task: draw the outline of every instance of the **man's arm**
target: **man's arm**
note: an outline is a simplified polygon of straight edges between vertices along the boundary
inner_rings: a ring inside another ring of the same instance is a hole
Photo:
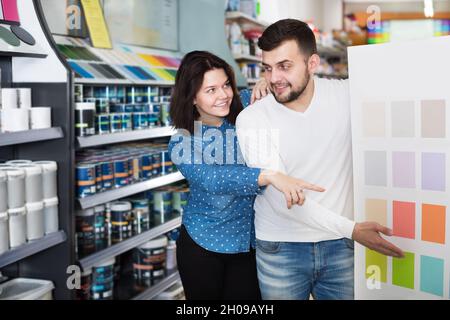
[[[352,239],[366,246],[383,254],[393,256],[402,256],[403,252],[392,244],[382,238],[379,234],[379,231],[389,236],[393,234],[391,230],[376,223],[369,222],[361,223],[357,223],[333,212],[308,197],[303,206],[293,206],[289,211],[286,209],[280,211],[284,214],[289,214],[290,218],[296,220],[316,229],[332,233],[337,236]],[[271,128],[267,125],[257,125],[265,122],[261,119],[256,119],[257,115],[250,119],[250,113],[243,112],[238,118],[236,123],[238,139],[243,156],[248,166],[286,173],[286,168],[273,141],[278,137],[277,132],[270,131],[262,128]],[[283,194],[279,193],[281,204],[282,195]]]

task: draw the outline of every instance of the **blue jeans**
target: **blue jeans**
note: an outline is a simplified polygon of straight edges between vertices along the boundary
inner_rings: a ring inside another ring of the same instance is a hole
[[[263,300],[304,300],[309,299],[311,294],[315,300],[354,300],[354,244],[352,240],[346,239],[342,239],[315,243],[273,242],[256,240],[256,252],[258,277]]]

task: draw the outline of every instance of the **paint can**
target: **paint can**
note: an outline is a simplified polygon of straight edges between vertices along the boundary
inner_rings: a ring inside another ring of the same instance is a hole
[[[30,129],[34,130],[35,129],[46,129],[51,128],[51,108],[49,107],[34,107],[30,109]]]
[[[132,113],[123,113],[121,114],[122,120],[122,132],[125,132],[130,131],[133,129],[132,118]]]
[[[151,285],[157,280],[161,279],[165,276],[166,254],[166,250],[168,242],[167,237],[163,236],[150,241],[138,247],[133,250],[133,263],[134,277],[139,283],[143,283]]]
[[[96,168],[94,164],[86,163],[76,164],[76,173],[77,189],[76,196],[79,198],[85,198],[96,194]]]
[[[142,161],[141,157],[137,154],[135,154],[129,157],[129,181],[130,185],[131,183],[139,181],[141,178],[142,165]]]
[[[148,129],[149,125],[148,120],[148,113],[144,112],[136,112],[134,113],[133,114],[133,130],[143,130]]]
[[[49,199],[58,197],[57,186],[57,171],[58,167],[57,162],[53,161],[38,161],[33,164],[40,165],[43,171],[43,195],[44,199]]]
[[[128,159],[121,158],[119,159],[115,159],[113,160],[114,172],[114,184],[115,188],[119,188],[128,185],[129,172],[128,165],[129,167]]]
[[[161,153],[161,174],[164,175],[169,174],[174,172],[174,166],[170,156],[170,154],[168,150],[163,150]]]
[[[127,111],[125,111],[126,109],[126,104],[114,104],[110,106],[110,112],[113,113],[123,113]]]
[[[161,106],[161,126],[171,126],[172,124],[172,122],[170,116],[170,104],[168,103],[162,103]]]
[[[111,190],[114,186],[114,167],[113,163],[109,160],[104,160],[106,161],[101,162],[102,174],[102,180],[103,190]]]
[[[158,104],[152,104],[151,106],[151,110],[148,115],[149,128],[150,127],[156,127],[160,125],[160,120],[161,106]]]
[[[8,208],[8,202],[7,183],[7,176],[6,172],[1,169],[0,170],[0,212],[6,212]]]
[[[176,248],[176,241],[172,240],[171,239],[168,243],[167,249],[166,266],[166,270],[173,270],[177,268]]]
[[[30,109],[32,106],[32,92],[31,88],[17,88],[18,104],[19,108],[22,109]]]
[[[132,206],[130,202],[124,201],[119,202],[115,202],[111,204],[111,239],[113,243],[120,242],[131,237],[132,231],[131,214]]]
[[[6,212],[0,212],[0,255],[8,251],[9,249],[9,237],[8,218],[8,213]]]
[[[172,202],[174,214],[175,213],[179,215],[183,214],[185,208],[188,202],[189,195],[190,191],[189,188],[181,188],[183,189],[178,189],[173,192],[172,197]]]
[[[172,192],[169,190],[156,190],[152,192],[152,214],[155,225],[163,224],[169,221],[172,217]]]
[[[26,202],[29,203],[41,202],[43,199],[43,171],[40,165],[32,164],[23,164],[21,165],[17,165],[17,168],[24,170],[25,174],[25,188]]]
[[[91,242],[95,237],[95,213],[93,208],[82,210],[76,210],[76,232],[78,244],[82,246],[86,243]]]
[[[122,132],[122,114],[120,113],[114,113],[110,115],[110,119],[111,133],[115,133]]]
[[[142,161],[142,179],[145,180],[151,179],[153,175],[153,155],[150,153],[145,153],[144,155],[143,153],[141,157]]]
[[[17,109],[18,107],[18,94],[17,89],[13,88],[2,88],[1,90],[1,94],[2,100],[1,98],[2,108],[3,110],[8,109]]]
[[[11,209],[22,208],[25,204],[25,171],[19,168],[9,168],[11,169],[6,169],[6,173],[8,178],[7,184],[8,202],[8,208]]]
[[[88,102],[95,103],[96,109],[96,113],[98,114],[102,114],[109,113],[110,111],[110,106],[109,99],[107,98],[89,98],[85,101]]]
[[[96,161],[94,162],[95,168],[95,174],[96,188],[96,192],[98,193],[102,191],[103,191],[103,187],[102,168],[102,163],[98,161]]]
[[[160,152],[153,152],[152,155],[153,159],[153,163],[152,176],[156,176],[161,175],[162,171],[162,156]]]
[[[114,272],[115,258],[112,258],[101,263],[94,265],[92,269],[92,275],[91,298],[93,300],[113,300],[114,280]]]
[[[83,137],[93,135],[95,135],[95,117],[96,111],[95,103],[76,103],[75,114],[75,132],[77,137]]]
[[[50,199],[45,199],[44,202],[44,210],[45,230],[45,234],[50,234],[58,231],[59,229],[59,212],[58,208],[59,202],[58,198],[52,198]]]
[[[132,206],[133,222],[133,234],[139,234],[150,229],[150,219],[149,202],[147,198],[143,198],[139,199],[131,199]]]
[[[76,289],[76,300],[83,301],[90,300],[91,298],[91,286],[92,282],[91,281],[92,273],[92,269],[87,269],[81,273],[80,284],[80,289]]]
[[[44,208],[44,204],[41,200],[41,202],[29,203],[26,204],[26,208],[27,214],[26,212],[27,222],[26,221],[27,228],[27,237],[28,241],[38,240],[44,237],[45,233],[45,225]]]
[[[26,223],[26,211],[25,207],[20,207],[22,208],[8,209],[9,223],[9,242],[11,248],[15,248],[20,246],[26,243],[27,230]]]
[[[98,114],[100,115],[96,115],[96,133],[100,135],[108,134],[111,133],[110,125],[111,125],[110,115],[108,114]]]
[[[94,208],[95,220],[95,234],[96,238],[103,238],[107,235],[106,218],[106,209],[104,205],[99,205]]]

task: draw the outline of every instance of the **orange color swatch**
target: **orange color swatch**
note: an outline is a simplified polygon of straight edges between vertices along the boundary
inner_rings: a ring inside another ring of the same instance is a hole
[[[446,232],[445,228],[446,224],[446,207],[437,205],[423,204],[422,207],[422,240],[425,241],[443,244],[445,244],[445,240]]]

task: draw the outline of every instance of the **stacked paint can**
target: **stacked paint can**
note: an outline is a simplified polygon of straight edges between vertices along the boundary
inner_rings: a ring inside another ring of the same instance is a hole
[[[2,88],[0,93],[1,97],[0,116],[0,133],[6,133],[24,131],[31,129],[46,129],[51,127],[51,107],[32,107],[32,88]]]
[[[98,134],[98,135],[139,130],[162,126],[172,126],[172,122],[169,115],[170,103],[170,95],[164,96],[159,96],[159,88],[146,86],[136,87],[125,87],[110,86],[106,87],[87,87],[77,91],[77,102],[75,110],[76,118],[76,136],[81,137],[88,136]]]
[[[132,206],[130,202],[126,201],[119,201],[111,204],[111,240],[113,244],[120,242],[129,238],[132,236],[132,230],[133,226],[132,217]]]
[[[189,195],[189,189],[185,186],[179,186],[175,187],[171,186],[166,186],[147,192],[147,196],[149,200],[152,214],[152,225],[156,226],[157,225],[162,224],[178,216],[182,215],[184,208],[187,204],[188,199]]]
[[[114,272],[115,258],[112,258],[101,263],[94,265],[92,269],[91,300],[112,300],[114,292]]]
[[[101,192],[123,187],[140,181],[144,181],[162,175],[173,173],[176,169],[171,159],[166,145],[154,144],[136,144],[124,146],[100,149],[87,149],[77,155],[76,176],[77,181],[76,198],[85,198]]]
[[[93,208],[82,210],[78,210],[76,213],[76,233],[78,256],[83,257],[99,250],[106,248],[109,244],[109,238],[107,216],[106,205],[101,205]]]
[[[158,280],[165,276],[166,253],[168,242],[166,235],[150,241],[138,247],[133,250],[133,263],[134,277],[138,285],[153,285]]]
[[[92,269],[87,269],[81,273],[80,285],[80,289],[76,289],[76,299],[79,300],[90,300],[91,298],[92,277]]]
[[[34,241],[42,238],[46,235],[58,231],[58,209],[57,186],[57,166],[56,162],[48,161],[33,162],[29,160],[14,160],[0,165],[0,229],[7,229],[0,237],[0,253],[4,253],[11,248],[15,248],[24,244],[28,241]]]

